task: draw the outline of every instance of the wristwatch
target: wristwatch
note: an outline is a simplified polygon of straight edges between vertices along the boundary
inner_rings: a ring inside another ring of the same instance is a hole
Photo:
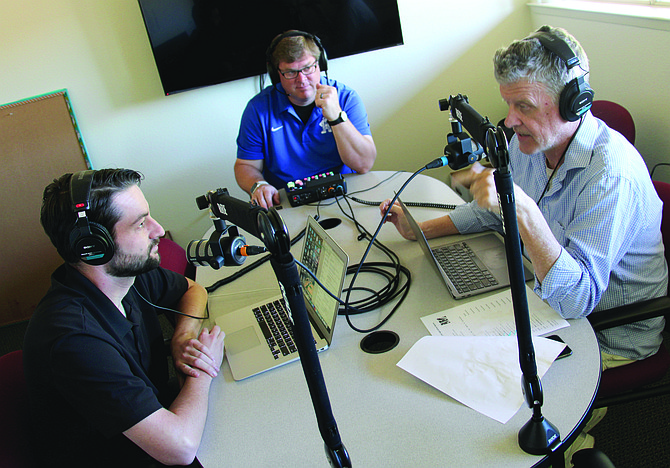
[[[253,195],[253,194],[260,186],[265,185],[269,185],[269,183],[268,182],[264,180],[261,180],[256,182],[252,185],[250,194]]]
[[[330,121],[329,119],[328,123],[331,127],[347,121],[348,119],[347,115],[345,111],[341,111],[337,119]]]

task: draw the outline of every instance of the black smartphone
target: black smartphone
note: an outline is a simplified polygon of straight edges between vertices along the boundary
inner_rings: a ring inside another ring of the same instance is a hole
[[[566,345],[559,355],[558,354],[557,360],[571,355],[572,353],[572,349],[568,346]],[[551,335],[546,337],[546,338],[563,343],[566,343],[557,335]]]

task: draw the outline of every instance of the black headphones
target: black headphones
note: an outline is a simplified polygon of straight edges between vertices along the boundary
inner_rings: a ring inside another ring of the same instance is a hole
[[[70,235],[70,249],[80,260],[89,265],[102,265],[108,262],[113,256],[115,249],[115,245],[111,235],[105,227],[97,223],[89,222],[86,211],[90,209],[89,203],[91,188],[95,170],[79,171],[72,175],[70,182],[70,193],[73,209],[77,219]]]
[[[327,72],[328,67],[327,62],[327,57],[326,52],[319,38],[312,34],[301,31],[288,31],[276,37],[271,43],[266,52],[266,62],[267,72],[273,85],[280,83],[279,71],[277,69],[273,64],[273,54],[279,42],[288,37],[296,37],[301,36],[312,40],[318,48],[320,52],[320,56],[318,62],[319,67],[322,72]]]
[[[585,73],[567,83],[561,93],[559,100],[559,109],[561,117],[565,120],[571,122],[576,121],[591,108],[594,97],[594,92],[585,80]],[[546,32],[541,32],[541,34],[535,36],[546,49],[560,58],[566,65],[568,70],[579,65],[580,61],[567,43],[556,35]]]

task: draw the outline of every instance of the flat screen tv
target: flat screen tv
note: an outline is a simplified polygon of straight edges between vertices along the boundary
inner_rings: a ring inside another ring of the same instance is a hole
[[[336,58],[403,44],[397,0],[267,0],[258,2],[214,0],[138,0],[165,95],[263,74],[266,70],[265,53],[272,39],[280,33],[293,29],[309,32],[319,37],[329,59]]]

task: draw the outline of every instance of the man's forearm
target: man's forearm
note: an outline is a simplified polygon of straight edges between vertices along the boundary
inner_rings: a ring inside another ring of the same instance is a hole
[[[193,338],[197,337],[203,324],[202,320],[206,315],[206,309],[208,297],[206,289],[188,278],[187,279],[189,286],[179,303],[177,307],[178,311],[191,316],[178,315],[175,320],[175,336],[188,335]],[[199,317],[202,319],[192,318],[192,317]]]
[[[237,160],[234,166],[234,172],[236,180],[240,188],[241,188],[248,193],[251,194],[251,189],[254,183],[260,180],[264,180],[261,170],[253,165],[252,165],[247,162],[241,162]]]
[[[345,122],[336,126],[333,130],[339,155],[344,164],[359,173],[366,173],[372,169],[376,156],[376,147],[371,136],[363,135],[349,122]]]
[[[203,372],[199,377],[187,377],[185,383],[177,397],[169,409],[161,408],[123,433],[127,437],[151,456],[162,463],[170,465],[178,464],[183,465],[192,463],[200,444],[207,416],[209,390],[213,379]]]
[[[561,246],[555,238],[541,212],[533,200],[520,190],[515,191],[517,202],[516,207],[519,232],[524,244],[525,249],[532,263],[535,274],[540,282],[542,282],[560,255],[562,250]]]

